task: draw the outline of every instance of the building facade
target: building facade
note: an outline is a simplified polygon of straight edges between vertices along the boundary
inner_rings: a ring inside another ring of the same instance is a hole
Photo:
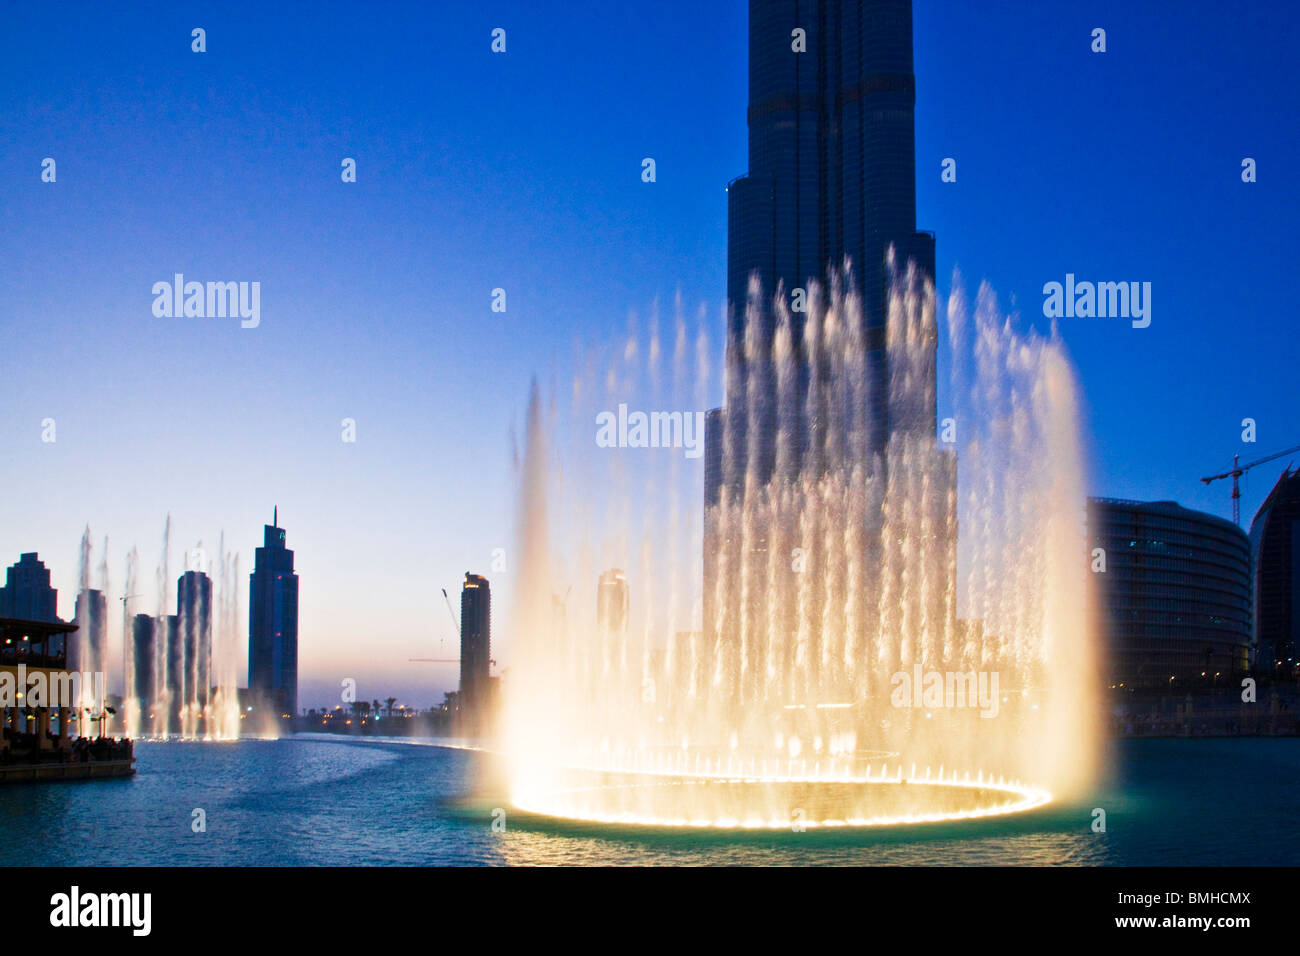
[[[821,441],[822,415],[803,407],[812,371],[803,336],[806,313],[795,309],[794,294],[816,280],[824,289],[847,263],[862,305],[863,374],[867,377],[865,470],[882,461],[891,435],[901,432],[934,440],[936,427],[935,388],[917,383],[921,402],[890,407],[886,322],[889,249],[901,268],[913,263],[925,281],[934,282],[935,236],[916,229],[913,44],[911,0],[751,0],[749,10],[748,172],[729,184],[725,406],[706,415],[704,498],[704,629],[713,630],[720,572],[717,555],[729,546],[719,538],[717,505],[741,500],[747,481],[765,485],[774,473],[781,428],[802,459]],[[794,357],[793,394],[801,397],[798,408],[778,408],[775,344],[779,321],[773,299],[779,295],[789,309]],[[751,544],[760,560],[768,537],[761,528]],[[929,343],[928,375],[933,385],[937,340]]]
[[[190,570],[181,575],[177,583],[177,614],[183,658],[183,671],[180,676],[181,700],[196,707],[201,715],[210,703],[211,687],[212,625],[212,581],[208,575],[200,571]]]
[[[50,572],[40,560],[37,553],[22,553],[18,562],[7,569],[5,586],[0,589],[0,617],[31,621],[58,622],[57,611],[57,591],[50,584]]]
[[[107,631],[107,598],[101,589],[86,589],[77,595],[74,610],[74,618],[79,630],[69,637],[69,667],[76,670],[106,671]]]
[[[152,728],[152,710],[158,691],[156,676],[156,619],[151,615],[139,613],[132,618],[132,626],[128,696],[133,697],[141,715],[143,727]]]
[[[1300,658],[1300,469],[1287,469],[1281,476],[1252,521],[1250,532],[1253,564],[1253,596],[1257,669],[1280,676],[1295,676]]]
[[[601,574],[598,585],[597,598],[597,623],[602,635],[611,635],[627,633],[630,604],[629,588],[625,573],[620,569],[610,569]]]
[[[1146,502],[1092,498],[1087,507],[1089,562],[1093,570],[1094,601],[1106,639],[1105,666],[1109,684],[1136,687],[1228,680],[1248,670],[1251,639],[1251,562],[1249,541],[1241,529],[1229,521],[1168,502]]]
[[[901,262],[913,261],[932,280],[935,269],[934,236],[916,230],[914,112],[911,0],[751,0],[749,31],[749,171],[728,186],[728,293],[726,422],[733,449],[725,470],[705,465],[717,477],[706,488],[706,503],[716,503],[722,487],[738,482],[749,468],[742,455],[758,455],[753,472],[761,482],[771,475],[775,458],[776,410],[772,396],[753,396],[754,364],[771,365],[776,326],[771,301],[779,289],[788,304],[794,289],[829,281],[828,271],[851,263],[853,279],[862,296],[872,407],[869,414],[870,448],[881,451],[893,427],[886,402],[888,371],[885,350],[886,254],[892,244]],[[804,312],[791,312],[794,348],[802,353]],[[810,368],[800,353],[797,393],[805,391]],[[758,308],[747,311],[751,278],[759,282]],[[753,322],[759,325],[747,351],[746,338]],[[719,415],[705,423],[715,430],[724,425]],[[718,438],[705,445],[721,452]],[[928,429],[934,434],[934,415],[931,408]],[[775,374],[763,377],[775,387]]]
[[[491,686],[491,600],[489,581],[484,577],[466,571],[461,597],[460,679],[458,703],[466,730],[472,733],[482,728],[490,706]]]
[[[256,549],[254,569],[250,576],[249,629],[249,689],[253,697],[283,714],[297,716],[298,658],[298,612],[299,582],[294,567],[294,552],[286,547],[284,529],[278,527],[278,508],[273,516],[273,524],[264,528],[264,545]]]

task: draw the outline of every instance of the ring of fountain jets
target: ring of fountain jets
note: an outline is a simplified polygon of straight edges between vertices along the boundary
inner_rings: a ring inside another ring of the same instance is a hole
[[[827,290],[811,288],[806,314],[791,313],[780,290],[768,311],[752,286],[741,352],[728,355],[727,411],[717,417],[722,489],[699,519],[701,469],[688,410],[681,417],[686,440],[601,446],[591,440],[600,412],[707,408],[711,357],[704,314],[689,324],[678,305],[666,337],[656,309],[644,323],[634,315],[626,342],[614,357],[592,356],[576,376],[566,405],[531,394],[520,471],[519,539],[504,720],[512,802],[526,812],[605,824],[790,829],[925,823],[1032,810],[1086,783],[1094,767],[1092,645],[1085,623],[1083,499],[1074,374],[1058,336],[1019,331],[984,284],[971,308],[955,275],[945,323],[952,412],[935,427],[938,330],[935,287],[914,269],[891,264],[887,314],[873,332],[846,269]],[[776,328],[769,353],[759,343],[765,313]],[[889,433],[872,437],[883,410]]]

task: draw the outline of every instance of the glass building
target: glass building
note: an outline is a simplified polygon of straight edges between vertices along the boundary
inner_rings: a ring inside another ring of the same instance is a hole
[[[466,730],[472,733],[481,726],[489,705],[491,654],[491,599],[489,582],[485,577],[466,572],[461,597],[460,679],[458,701],[463,717],[468,723]]]
[[[625,634],[628,627],[630,600],[629,589],[625,573],[620,569],[609,569],[600,575],[597,594],[597,623],[602,635]]]
[[[151,615],[140,613],[132,617],[132,637],[128,696],[134,697],[142,715],[149,716],[158,691],[155,662],[156,646],[155,642],[156,620]]]
[[[916,231],[913,58],[911,0],[751,0],[749,11],[748,171],[728,186],[728,298],[726,414],[738,456],[746,446],[759,456],[755,471],[761,481],[771,474],[775,457],[774,397],[760,396],[757,409],[748,409],[747,385],[755,363],[769,363],[776,327],[771,302],[779,287],[788,303],[794,290],[817,280],[826,285],[829,269],[841,269],[847,259],[863,301],[868,375],[872,378],[871,449],[883,449],[891,429],[885,396],[888,373],[885,352],[886,253],[893,244],[901,264],[911,260],[932,280],[935,267],[934,235]],[[706,504],[716,503],[723,483],[744,479],[746,461],[728,461],[725,475],[705,463],[713,481],[706,485]],[[746,327],[751,320],[760,323],[756,354],[745,355]],[[760,282],[761,308],[746,315],[750,278]],[[791,313],[796,351],[802,352],[804,312]],[[799,394],[807,387],[808,363],[799,361]],[[707,425],[715,431],[724,423],[713,415]],[[927,427],[933,435],[935,418],[931,408]],[[721,441],[705,442],[717,453]]]
[[[0,617],[32,621],[57,622],[57,592],[50,584],[50,572],[40,560],[37,553],[22,553],[18,562],[7,569],[5,586],[0,589]]]
[[[211,691],[212,624],[212,581],[208,575],[200,571],[187,571],[178,579],[177,588],[178,623],[184,663],[180,681],[180,701],[196,704],[201,714],[209,704]]]
[[[1095,601],[1106,640],[1104,674],[1112,685],[1147,686],[1177,682],[1224,681],[1247,670],[1251,638],[1251,562],[1249,541],[1240,528],[1225,519],[1184,508],[1173,502],[1146,502],[1092,498],[1087,503],[1089,563],[1098,569],[1098,547],[1104,551],[1104,571],[1094,570]]]
[[[74,618],[79,630],[69,637],[69,668],[75,670],[106,671],[107,633],[107,598],[101,589],[87,589],[78,593],[74,607]]]
[[[749,0],[748,172],[729,183],[725,408],[711,410],[706,417],[704,477],[704,628],[713,626],[719,544],[713,514],[725,491],[730,502],[741,499],[747,474],[765,484],[776,467],[777,416],[783,414],[795,448],[805,454],[815,441],[805,431],[806,409],[778,411],[773,350],[777,327],[773,298],[779,293],[793,307],[793,289],[807,289],[813,279],[828,287],[830,272],[851,264],[852,281],[861,296],[868,400],[866,466],[883,453],[893,432],[935,437],[934,388],[916,390],[929,398],[927,407],[889,407],[886,343],[887,255],[892,245],[900,267],[912,262],[932,282],[935,270],[935,239],[916,228],[912,0]],[[805,396],[811,372],[802,337],[806,312],[791,311],[796,395]],[[757,282],[759,298],[747,309],[751,282]],[[766,550],[765,536],[759,532],[757,550]]]
[[[1253,594],[1255,617],[1256,665],[1259,670],[1287,676],[1293,675],[1300,661],[1300,517],[1300,470],[1288,469],[1281,476],[1252,521],[1250,533],[1254,573]]]
[[[254,570],[250,575],[249,638],[249,688],[254,697],[285,714],[297,716],[298,653],[298,577],[294,570],[294,553],[285,546],[285,530],[278,527],[278,508],[271,526],[264,526],[264,545],[256,549]]]

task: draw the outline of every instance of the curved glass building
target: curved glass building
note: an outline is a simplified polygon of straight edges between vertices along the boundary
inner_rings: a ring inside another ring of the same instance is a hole
[[[1251,555],[1248,537],[1232,522],[1171,503],[1091,498],[1087,508],[1089,550],[1095,593],[1108,646],[1104,671],[1112,685],[1149,686],[1177,681],[1223,680],[1248,669],[1251,640]],[[1104,549],[1104,572],[1099,571],[1097,548]]]
[[[1254,572],[1255,633],[1257,669],[1283,674],[1293,674],[1300,658],[1297,653],[1300,648],[1300,470],[1288,469],[1283,473],[1252,521],[1250,535]]]

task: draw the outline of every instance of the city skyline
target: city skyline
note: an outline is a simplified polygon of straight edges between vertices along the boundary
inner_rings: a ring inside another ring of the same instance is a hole
[[[509,52],[493,59],[486,18],[455,10],[444,29],[457,38],[443,66],[428,66],[420,44],[311,92],[294,72],[341,41],[336,33],[262,12],[251,31],[213,14],[206,61],[188,50],[188,25],[165,21],[131,32],[97,11],[77,30],[25,9],[1,44],[18,103],[0,152],[13,221],[48,223],[48,232],[11,231],[0,243],[13,268],[0,277],[3,325],[13,370],[0,389],[10,413],[0,428],[9,456],[0,473],[17,502],[0,531],[0,557],[39,552],[60,592],[59,617],[73,617],[82,526],[110,539],[108,604],[119,607],[125,552],[137,546],[148,611],[165,516],[174,518],[172,559],[224,532],[247,569],[267,504],[284,506],[302,562],[303,700],[324,700],[345,676],[431,704],[457,683],[454,666],[409,674],[404,662],[454,638],[435,600],[468,566],[489,576],[500,607],[509,607],[513,569],[511,428],[520,424],[529,376],[565,382],[570,341],[620,336],[632,310],[643,334],[656,296],[665,315],[679,289],[688,314],[704,304],[715,366],[720,371],[726,271],[726,183],[746,168],[744,3],[691,14],[692,31],[636,10],[628,20],[502,7]],[[1294,251],[1284,220],[1295,194],[1283,171],[1297,132],[1269,119],[1285,113],[1286,70],[1275,34],[1296,31],[1295,12],[1241,11],[1225,23],[1213,4],[1192,4],[1174,21],[1150,6],[1098,15],[1084,6],[967,11],[916,4],[918,222],[939,234],[937,279],[942,295],[957,264],[970,284],[985,279],[1042,329],[1042,284],[1067,276],[1153,282],[1154,323],[1144,330],[1113,319],[1060,319],[1092,412],[1091,495],[1163,501],[1226,517],[1228,490],[1196,479],[1295,443],[1285,398],[1289,369],[1271,340],[1286,328],[1285,274]],[[261,325],[154,317],[150,287],[174,275],[262,282]],[[103,79],[103,121],[37,108],[53,91],[78,87],[86,73]],[[548,137],[566,116],[598,112],[607,126],[580,159]],[[125,58],[169,77],[135,117],[112,101],[131,89]],[[1284,459],[1243,482],[1244,527],[1287,464]],[[23,36],[46,34],[42,55],[83,67],[51,76],[32,65]],[[708,82],[695,85],[655,67],[681,57],[700,64]],[[568,262],[581,257],[593,288],[576,295]],[[385,225],[377,232],[330,231],[358,215]],[[519,98],[520,80],[552,71],[557,81]],[[358,182],[339,182],[339,160],[357,157]],[[264,37],[295,38],[272,65]],[[1109,51],[1093,55],[1088,33],[1107,27]],[[40,183],[42,157],[58,159],[58,182]],[[1208,303],[1245,300],[1250,312],[1227,316]],[[1259,160],[1259,182],[1241,183],[1242,158]],[[643,157],[657,158],[658,182],[640,182]],[[392,33],[387,23],[359,27],[364,42]],[[1257,421],[1257,444],[1241,443],[1242,418]],[[956,157],[957,182],[940,182],[940,162]],[[508,292],[507,313],[491,312],[492,289]],[[41,442],[44,419],[55,419],[57,441]],[[357,442],[341,441],[344,418],[355,421]],[[575,45],[590,54],[581,68],[566,60]],[[244,93],[265,90],[249,120]],[[495,550],[505,549],[505,571],[491,570]],[[613,39],[639,27],[637,45]],[[51,391],[44,369],[65,373]],[[1098,96],[1115,106],[1098,117]]]

